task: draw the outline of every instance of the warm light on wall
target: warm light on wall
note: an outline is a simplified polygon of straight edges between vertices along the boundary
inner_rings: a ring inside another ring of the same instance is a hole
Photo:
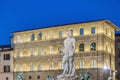
[[[106,70],[109,69],[105,64],[103,68]]]

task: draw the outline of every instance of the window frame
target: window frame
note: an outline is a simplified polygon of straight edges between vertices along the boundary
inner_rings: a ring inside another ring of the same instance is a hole
[[[10,60],[11,58],[10,54],[3,54],[3,60]]]
[[[84,49],[85,44],[84,46],[84,43],[81,43],[79,46],[79,50],[80,52],[84,51],[85,48]],[[83,48],[81,48],[82,46],[83,46]]]
[[[80,35],[84,35],[84,28],[80,28]]]
[[[96,34],[96,27],[92,27],[91,30],[91,34]]]
[[[12,71],[10,69],[10,65],[4,65],[3,68],[5,73]]]
[[[90,45],[90,51],[96,51],[96,43],[94,42],[93,41]],[[94,48],[93,46],[94,44]]]
[[[30,36],[30,41],[35,41],[35,34],[33,32]]]
[[[59,31],[59,38],[62,38],[63,36],[63,32],[61,31]]]
[[[38,40],[42,40],[42,37],[43,35],[41,31],[38,35]]]

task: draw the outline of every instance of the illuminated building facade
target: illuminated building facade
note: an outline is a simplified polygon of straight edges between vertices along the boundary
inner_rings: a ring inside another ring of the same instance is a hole
[[[75,60],[76,74],[85,73],[83,72],[89,71],[92,75],[92,80],[104,80],[105,79],[109,76],[110,70],[115,71],[115,41],[115,36],[114,34],[115,32],[118,28],[108,20],[100,20],[98,21],[85,22],[81,23],[71,24],[46,28],[31,30],[17,32],[13,33],[14,35],[14,60],[15,58],[14,65],[14,76],[15,74],[15,73],[19,72],[23,73],[24,78],[28,80],[32,79],[33,80],[41,79],[44,80],[46,79],[48,75],[52,77],[54,77],[59,74],[61,73],[62,68],[61,57],[60,53],[62,53],[64,47],[63,42],[66,36],[66,31],[69,29],[73,31],[73,36],[76,40]],[[15,77],[13,78],[16,80]]]
[[[113,72],[115,71],[115,34],[114,36],[115,30],[116,30],[120,29],[119,28],[108,20],[99,20],[97,21],[82,22],[80,23],[70,24],[57,26],[53,26],[51,27],[31,30],[22,31],[14,32],[13,35],[13,42],[14,46],[13,55],[14,59],[13,64],[13,80],[17,80],[16,77],[16,73],[22,73],[23,77],[27,80],[46,80],[47,76],[54,77],[54,78],[58,75],[62,73],[62,56],[59,54],[62,53],[64,48],[63,41],[66,37],[66,32],[68,29],[73,31],[73,36],[76,40],[76,44],[75,57],[74,56],[75,61],[74,63],[76,70],[76,74],[79,75],[86,72],[90,72],[92,76],[91,75],[91,80],[107,80],[111,70],[113,77],[114,76]]]

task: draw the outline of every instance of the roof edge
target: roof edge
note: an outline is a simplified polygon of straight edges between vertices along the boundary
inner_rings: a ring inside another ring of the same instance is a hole
[[[66,24],[57,25],[45,26],[44,26],[40,28],[30,29],[18,31],[12,32],[14,34],[15,33],[28,31],[32,30],[43,29],[52,28],[58,26],[56,27],[69,25],[79,24],[82,23],[80,24],[85,23],[93,22],[104,21],[108,21],[106,20],[110,21],[107,19],[101,19],[99,20],[94,20],[81,22],[70,23]],[[111,23],[112,23],[112,22],[111,21]]]
[[[109,20],[108,19],[103,21],[105,21],[105,22],[110,24],[110,25],[114,27],[115,30],[120,31],[120,28],[113,23]]]

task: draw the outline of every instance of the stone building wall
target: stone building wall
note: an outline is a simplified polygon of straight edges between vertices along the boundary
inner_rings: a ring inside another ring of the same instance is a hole
[[[32,30],[25,31],[19,32],[15,32],[14,35],[14,80],[15,78],[15,74],[18,72],[24,73],[23,74],[26,80],[29,78],[27,74],[34,75],[32,80],[35,80],[37,75],[40,75],[42,79],[43,80],[49,75],[53,77],[54,77],[62,72],[60,70],[63,68],[59,66],[61,66],[62,56],[61,56],[59,51],[58,50],[59,46],[63,46],[64,48],[63,42],[66,37],[66,32],[68,29],[73,30],[73,36],[76,40],[75,60],[76,73],[80,74],[79,73],[79,69],[81,69],[80,65],[80,61],[83,60],[84,60],[84,65],[83,72],[87,71],[89,68],[89,70],[92,74],[94,76],[94,80],[99,77],[99,80],[106,80],[110,72],[109,73],[110,68],[113,72],[115,69],[115,65],[114,67],[115,61],[115,49],[114,45],[115,45],[114,41],[115,39],[114,35],[115,27],[105,21],[97,21],[93,22],[90,22],[77,24],[73,24],[55,27],[47,28]],[[90,51],[91,46],[89,46],[93,43],[97,44],[96,45],[96,49],[92,51],[91,49]],[[84,44],[84,51],[80,51],[79,46],[81,45],[79,44]],[[94,27],[95,27],[95,34],[91,34],[91,28]],[[91,67],[91,63],[92,60],[96,60],[96,62],[92,63],[93,64],[97,64],[93,67]],[[84,34],[82,35],[80,35],[80,29],[83,28],[84,30]],[[43,39],[39,40],[38,34],[41,33],[42,33],[42,38]],[[30,37],[33,33],[34,35],[34,40],[31,41],[31,37]],[[42,52],[39,56],[39,49],[42,48]],[[59,32],[62,31],[62,36],[61,38]],[[38,67],[40,63],[41,67],[40,70]],[[31,50],[35,50],[32,52],[35,54],[31,54]],[[107,71],[105,72],[104,68],[106,68]],[[53,50],[51,52],[51,48],[52,46]]]

